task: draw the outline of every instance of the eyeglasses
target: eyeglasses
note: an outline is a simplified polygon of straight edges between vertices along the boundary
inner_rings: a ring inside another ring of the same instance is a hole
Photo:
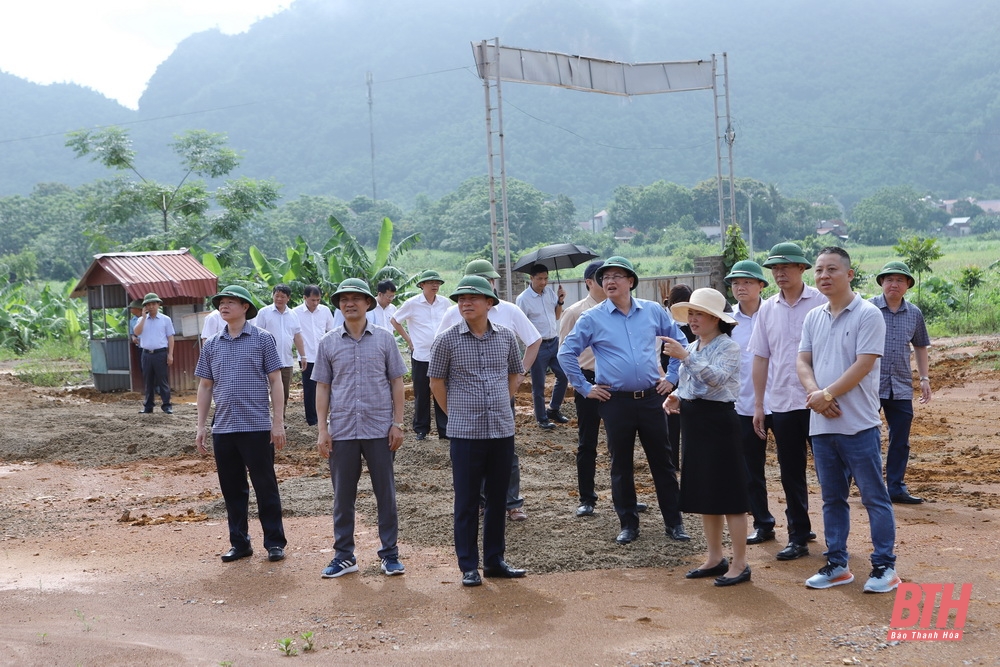
[[[607,281],[615,281],[624,280],[630,277],[626,274],[614,273],[616,274],[608,274],[606,273],[602,275],[602,282]]]

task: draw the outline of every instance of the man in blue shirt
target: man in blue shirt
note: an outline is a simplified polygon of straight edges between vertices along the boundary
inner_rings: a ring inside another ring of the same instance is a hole
[[[903,262],[893,261],[886,264],[875,278],[884,293],[868,300],[881,310],[886,326],[885,352],[881,362],[879,390],[880,403],[888,426],[888,446],[886,458],[886,482],[892,503],[920,504],[924,499],[910,494],[904,480],[910,450],[909,437],[913,414],[913,388],[910,361],[911,344],[919,375],[921,395],[919,400],[921,404],[930,402],[932,394],[929,379],[929,361],[928,350],[930,340],[921,310],[915,305],[905,300],[904,295],[915,282],[908,268]]]
[[[639,522],[633,468],[635,436],[638,436],[647,458],[668,537],[678,541],[689,541],[678,507],[679,490],[675,468],[671,460],[666,418],[661,408],[663,398],[675,388],[678,377],[678,361],[671,360],[666,373],[660,374],[658,336],[668,336],[686,345],[686,337],[668,313],[658,303],[631,297],[639,279],[630,261],[614,255],[594,275],[608,296],[605,301],[583,313],[559,351],[558,358],[576,392],[600,402],[599,413],[605,424],[611,461],[612,499],[622,527],[616,541],[624,546],[639,536]],[[595,383],[588,382],[580,368],[578,357],[589,346],[595,355]]]
[[[173,362],[174,336],[175,332],[170,318],[158,311],[163,301],[154,293],[149,293],[144,297],[142,305],[142,314],[133,328],[133,333],[139,340],[139,344],[142,348],[141,367],[145,388],[145,399],[143,408],[138,412],[148,414],[153,412],[155,392],[160,394],[163,413],[172,414],[171,396],[169,384],[169,367]]]
[[[226,506],[231,548],[220,556],[223,562],[230,562],[251,556],[253,551],[248,530],[249,478],[253,485],[257,503],[257,508],[269,561],[276,562],[285,559],[286,540],[283,528],[280,495],[274,467],[275,449],[280,450],[285,446],[284,402],[276,400],[284,394],[281,373],[282,364],[274,336],[248,322],[259,313],[257,304],[245,287],[228,286],[212,298],[212,302],[227,326],[205,343],[195,369],[195,376],[200,378],[197,394],[197,450],[202,457],[208,453],[207,422],[212,401],[217,408],[211,426],[211,443],[221,490]]]

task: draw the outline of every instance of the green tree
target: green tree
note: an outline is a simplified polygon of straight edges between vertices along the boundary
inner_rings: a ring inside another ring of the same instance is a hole
[[[133,225],[142,230],[152,219],[162,226],[162,231],[137,243],[146,247],[189,247],[212,239],[231,240],[242,227],[258,213],[274,207],[278,197],[278,187],[274,182],[243,177],[225,181],[213,192],[204,181],[193,177],[218,179],[231,174],[240,163],[240,156],[226,145],[226,135],[202,130],[191,130],[176,136],[170,147],[180,159],[182,173],[175,184],[164,184],[148,178],[136,166],[136,155],[127,131],[118,126],[103,129],[75,131],[69,134],[66,144],[78,157],[86,157],[120,173],[118,177],[104,184],[105,193],[91,198],[88,217],[98,234],[114,234],[118,227]],[[218,213],[210,213],[213,203],[220,208]]]
[[[924,238],[917,236],[912,236],[907,238],[900,238],[893,248],[897,255],[902,257],[912,272],[917,272],[917,301],[919,306],[921,294],[922,273],[932,273],[931,262],[935,261],[943,256],[938,239],[934,238]]]
[[[254,266],[253,274],[247,277],[249,286],[262,283],[269,289],[280,283],[288,284],[294,293],[301,294],[306,284],[317,284],[328,298],[345,278],[361,278],[374,288],[380,280],[393,279],[401,293],[413,280],[391,263],[419,242],[419,234],[412,234],[393,244],[393,222],[388,218],[383,219],[374,258],[368,252],[336,217],[330,215],[327,220],[331,235],[320,251],[313,251],[302,237],[297,238],[293,247],[286,248],[286,259],[268,259],[255,245],[250,248],[250,256]]]
[[[971,299],[975,289],[982,285],[985,279],[983,271],[976,265],[964,267],[961,271],[959,285],[966,293],[967,300],[966,317],[968,319],[971,303]]]
[[[743,239],[739,225],[729,225],[726,232],[726,238],[723,251],[723,256],[727,274],[736,263],[749,258],[749,253],[748,248]]]
[[[909,186],[883,187],[874,194],[859,201],[852,210],[852,239],[864,244],[884,245],[906,232],[913,233],[932,232],[947,223],[948,215],[933,204],[929,197],[922,196]]]

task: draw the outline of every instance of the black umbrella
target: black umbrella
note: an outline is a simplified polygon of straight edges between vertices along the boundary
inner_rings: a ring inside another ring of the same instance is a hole
[[[532,266],[541,264],[551,271],[556,271],[558,281],[558,270],[572,268],[600,256],[587,247],[570,243],[560,243],[542,247],[523,256],[512,267],[515,272],[530,273]]]

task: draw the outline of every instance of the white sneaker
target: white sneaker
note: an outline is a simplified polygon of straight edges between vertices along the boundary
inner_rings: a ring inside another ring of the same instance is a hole
[[[836,586],[848,584],[854,581],[854,577],[847,566],[841,566],[828,562],[825,566],[820,569],[817,574],[807,579],[805,583],[806,587],[816,589],[824,589]]]
[[[887,566],[879,566],[872,569],[870,576],[863,589],[865,593],[886,593],[894,590],[900,585],[901,581],[894,568]]]

